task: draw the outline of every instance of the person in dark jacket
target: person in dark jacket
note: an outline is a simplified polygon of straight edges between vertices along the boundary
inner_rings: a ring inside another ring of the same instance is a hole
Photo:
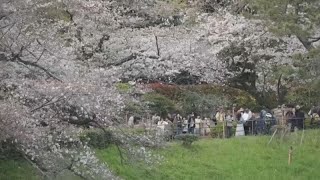
[[[195,122],[195,113],[194,115],[193,111],[189,117],[188,122],[188,133],[194,134]]]
[[[295,119],[293,123],[293,126],[299,128],[297,129],[302,130],[304,128],[304,124],[305,116],[304,112],[302,112],[299,105],[297,105],[295,109]]]

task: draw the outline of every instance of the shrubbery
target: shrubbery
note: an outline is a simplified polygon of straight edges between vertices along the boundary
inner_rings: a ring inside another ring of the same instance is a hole
[[[235,104],[239,107],[249,107],[253,110],[261,109],[255,98],[247,92],[239,89],[230,87],[214,85],[196,85],[184,86],[161,84],[153,84],[149,87],[157,93],[151,93],[147,96],[155,96],[153,95],[162,96],[179,105],[174,109],[184,115],[186,115],[193,112],[207,116],[212,114],[212,110],[220,106],[230,106],[231,104]]]
[[[117,90],[121,92],[122,93],[127,93],[131,90],[132,86],[131,88],[130,84],[126,83],[118,83],[114,86],[116,86]]]
[[[89,146],[94,148],[103,149],[108,147],[115,142],[115,140],[112,133],[109,131],[104,132],[102,131],[91,131],[84,134],[85,135],[80,136],[80,140],[83,142],[87,142]]]
[[[222,138],[223,136],[223,127],[222,123],[218,123],[215,127],[211,128],[210,134],[212,138]]]
[[[177,140],[181,140],[182,141],[182,145],[185,146],[191,146],[191,144],[199,139],[199,137],[195,135],[191,134],[180,134],[182,135],[177,135],[176,138]]]
[[[13,141],[9,139],[5,140],[7,141],[1,141],[0,144],[0,160],[11,159],[20,159],[22,158],[22,154],[18,150],[15,143],[13,143]]]
[[[154,93],[149,93],[144,96],[144,99],[147,103],[151,111],[158,114],[164,118],[165,117],[170,113],[174,111],[175,111],[175,105],[173,101],[165,96],[160,94]]]

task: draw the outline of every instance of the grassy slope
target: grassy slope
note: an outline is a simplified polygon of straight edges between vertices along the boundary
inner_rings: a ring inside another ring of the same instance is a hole
[[[317,169],[320,167],[320,131],[307,131],[305,135],[303,146],[299,146],[301,135],[293,134],[281,143],[279,139],[275,139],[268,147],[267,143],[270,137],[251,137],[235,138],[226,140],[208,139],[197,142],[190,148],[185,148],[176,143],[172,143],[169,148],[160,151],[165,157],[166,161],[158,167],[148,170],[144,167],[124,166],[120,165],[120,161],[116,149],[112,148],[97,151],[98,156],[106,161],[114,171],[115,173],[128,180],[157,179],[182,179],[186,180],[237,179],[280,179],[278,180],[287,179],[319,179],[320,175],[320,170]],[[288,150],[291,145],[294,149],[293,162],[289,167],[287,163],[288,155]]]
[[[38,180],[43,179],[38,175],[36,174],[36,170],[27,162],[25,160],[21,159],[22,160],[0,160],[0,180]],[[51,179],[54,180],[80,180],[82,179],[78,177],[69,172],[65,171],[63,171],[54,178]]]
[[[28,162],[21,160],[0,160],[0,179],[3,180],[35,180],[40,179],[36,174],[35,170],[33,168]]]

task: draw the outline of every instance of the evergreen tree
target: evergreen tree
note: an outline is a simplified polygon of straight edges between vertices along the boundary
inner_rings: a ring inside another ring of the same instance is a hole
[[[287,100],[302,99],[299,102],[305,105],[311,105],[312,93],[315,94],[320,93],[320,79],[319,75],[320,61],[320,47],[315,44],[320,41],[320,34],[319,30],[320,24],[320,0],[246,0],[248,6],[255,10],[255,14],[251,15],[251,17],[264,20],[269,30],[270,31],[280,36],[296,37],[306,49],[307,53],[297,53],[293,55],[293,67],[277,67],[276,71],[280,72],[279,82],[281,82],[281,76],[286,82],[286,84],[297,89],[294,94],[294,98],[290,97],[290,93],[287,98]],[[303,93],[299,88],[307,88],[307,93]],[[287,69],[284,72],[283,69]]]
[[[255,9],[256,14],[254,14],[254,17],[265,20],[265,21],[269,28],[269,30],[279,35],[296,36],[303,45],[308,51],[312,50],[314,47],[313,43],[320,40],[320,35],[316,36],[318,28],[320,24],[320,0],[246,0],[249,6]]]

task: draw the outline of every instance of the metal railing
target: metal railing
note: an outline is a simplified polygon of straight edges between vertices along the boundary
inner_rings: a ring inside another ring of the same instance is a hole
[[[233,121],[232,126],[227,126],[227,121],[224,122],[225,130],[226,137],[230,137],[230,128],[232,128],[232,133],[235,133],[236,124],[241,123],[243,124],[244,128],[245,135],[272,134],[272,128],[276,125],[280,126],[289,127],[293,131],[296,126],[299,130],[305,128],[305,119],[297,118],[293,118],[278,120],[274,118],[270,119],[262,119],[258,118],[249,120],[244,122],[237,121]],[[154,124],[147,129],[153,130],[163,134],[173,135],[174,136],[182,134],[192,134],[202,136],[210,136],[212,129],[217,127],[217,123],[220,127],[223,122],[215,122],[212,120],[208,120],[211,122],[196,124],[190,124],[180,123],[176,124],[172,123],[167,124],[158,126],[159,125]],[[311,122],[308,127],[320,128],[320,120],[315,122]]]

